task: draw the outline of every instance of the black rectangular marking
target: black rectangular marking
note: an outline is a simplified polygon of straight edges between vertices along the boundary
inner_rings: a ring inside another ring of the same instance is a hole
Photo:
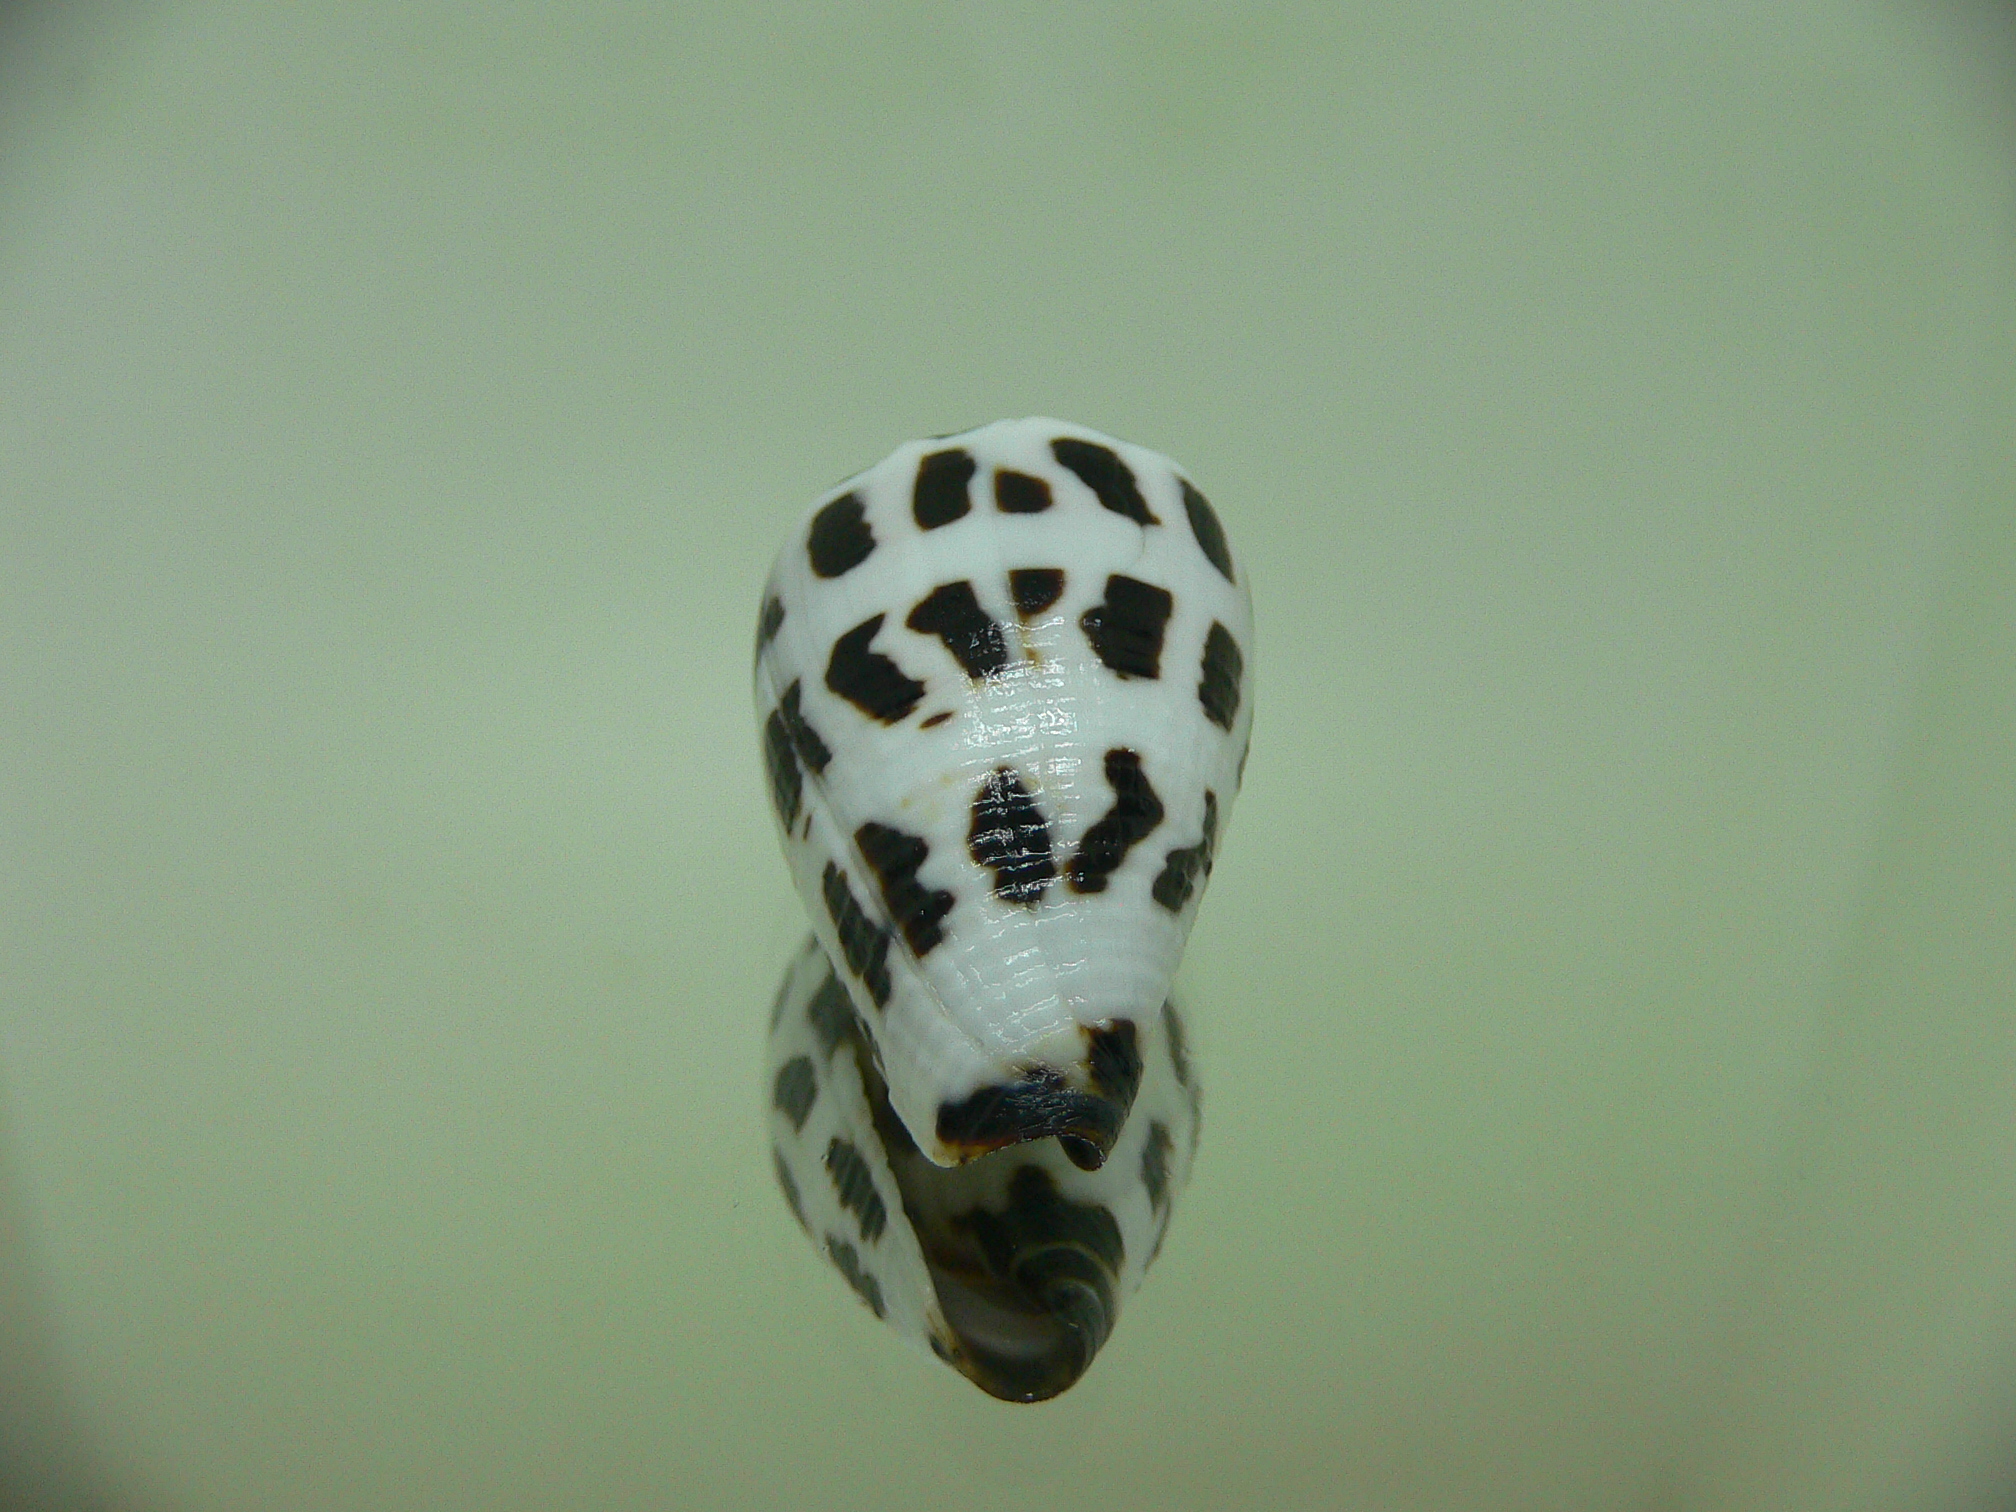
[[[925,456],[920,462],[913,486],[912,513],[918,526],[927,531],[944,526],[966,515],[970,509],[968,486],[976,471],[976,463],[971,454],[962,448],[953,448]]]
[[[1075,438],[1065,437],[1054,440],[1051,448],[1053,456],[1091,490],[1105,509],[1144,525],[1159,525],[1159,519],[1149,510],[1130,467],[1109,447]]]
[[[1009,574],[1010,595],[1018,615],[1025,622],[1048,609],[1058,601],[1065,588],[1065,573],[1061,568],[1013,568]]]
[[[871,920],[853,895],[847,878],[835,862],[827,861],[822,876],[822,894],[849,969],[864,984],[877,1007],[885,1005],[892,989],[886,958],[891,939],[890,931]]]
[[[896,724],[913,713],[925,692],[925,685],[909,677],[891,658],[869,649],[886,616],[878,613],[840,636],[833,645],[825,678],[827,688],[884,724]]]
[[[968,846],[973,862],[994,872],[993,891],[1004,901],[1029,905],[1037,903],[1056,874],[1048,825],[1034,797],[1012,768],[1002,766],[981,781],[972,804]]]
[[[1206,716],[1229,732],[1239,709],[1243,674],[1243,656],[1235,640],[1222,624],[1214,620],[1211,625],[1203,651],[1198,696]]]
[[[1105,774],[1116,796],[1111,809],[1087,831],[1067,871],[1072,889],[1082,894],[1104,891],[1111,874],[1119,868],[1131,848],[1155,829],[1164,816],[1164,806],[1143,772],[1139,755],[1128,748],[1114,748],[1105,754]]]
[[[854,837],[863,859],[877,879],[889,917],[900,927],[912,952],[919,958],[929,953],[943,938],[940,922],[953,906],[953,895],[944,889],[929,889],[919,881],[918,871],[930,852],[928,841],[891,826],[872,821],[860,825]]]
[[[937,636],[969,677],[978,678],[1002,673],[1008,666],[1008,652],[1000,626],[980,608],[971,581],[961,580],[938,585],[911,609],[904,624],[915,632]]]
[[[1079,623],[1093,649],[1107,667],[1123,677],[1159,678],[1159,663],[1166,627],[1173,609],[1173,597],[1167,590],[1122,574],[1112,574],[1106,580],[1104,601],[1084,611]]]

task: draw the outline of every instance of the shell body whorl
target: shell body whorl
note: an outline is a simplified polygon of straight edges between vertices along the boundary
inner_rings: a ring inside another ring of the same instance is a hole
[[[1251,603],[1211,504],[1165,457],[1059,421],[1032,418],[906,445],[819,499],[779,553],[759,613],[754,684],[764,757],[783,846],[818,942],[788,971],[772,1030],[772,1121],[781,1178],[802,1220],[832,1197],[816,1239],[869,1305],[1001,1397],[1054,1396],[1084,1370],[1156,1246],[1195,1143],[1196,1098],[1169,989],[1242,774],[1251,713]]]

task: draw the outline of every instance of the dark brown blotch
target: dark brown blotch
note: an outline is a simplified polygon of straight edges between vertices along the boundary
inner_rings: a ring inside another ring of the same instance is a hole
[[[962,448],[954,448],[926,455],[920,462],[913,487],[912,512],[918,526],[927,531],[946,525],[966,515],[970,508],[968,486],[977,469],[974,457]]]
[[[787,831],[797,817],[802,795],[801,762],[815,774],[823,773],[832,753],[814,728],[806,721],[801,712],[801,681],[795,679],[786,689],[765,724],[765,758],[773,802]]]
[[[892,826],[872,821],[860,825],[854,837],[863,859],[877,879],[889,917],[900,928],[913,953],[922,958],[944,938],[939,923],[953,906],[953,895],[947,890],[926,888],[919,880],[919,870],[931,852],[927,841]]]
[[[1234,568],[1228,544],[1220,522],[1206,497],[1186,479],[1179,479],[1185,510],[1195,538],[1203,554],[1228,581],[1234,581]]]
[[[769,1031],[774,1034],[783,1014],[784,1009],[790,996],[795,972],[787,971],[778,988],[769,1018]]]
[[[1034,906],[1056,874],[1047,820],[1014,768],[1002,767],[982,778],[972,804],[968,846],[973,862],[994,872],[993,892],[1004,901]]]
[[[824,1052],[829,1055],[846,1039],[858,1035],[865,1037],[851,998],[836,974],[830,968],[808,1003],[807,1017]]]
[[[760,611],[755,645],[755,655],[759,658],[764,650],[775,637],[785,620],[786,612],[780,597],[774,594],[767,596]]]
[[[805,766],[815,774],[822,774],[831,759],[830,749],[801,711],[802,680],[794,679],[781,695],[778,709],[795,753]]]
[[[802,796],[802,776],[793,750],[789,733],[779,710],[773,710],[764,726],[764,757],[772,803],[787,833],[797,818]]]
[[[809,1234],[810,1230],[803,1208],[800,1191],[781,1150],[773,1147],[773,1169],[780,1188],[791,1212],[801,1228]]]
[[[1202,657],[1198,697],[1207,717],[1229,732],[1239,708],[1243,673],[1243,656],[1235,640],[1222,624],[1214,619],[1208,633]]]
[[[886,1004],[892,986],[887,964],[887,954],[892,937],[890,931],[871,920],[854,896],[845,873],[829,859],[822,874],[822,896],[834,927],[849,971],[862,981],[878,1008]]]
[[[1128,748],[1115,748],[1105,752],[1105,776],[1115,795],[1113,806],[1086,833],[1067,871],[1072,890],[1085,894],[1103,891],[1111,874],[1119,868],[1131,848],[1155,829],[1164,816],[1164,807],[1142,769],[1140,756]]]
[[[1062,595],[1065,584],[1065,572],[1058,568],[1020,568],[1009,572],[1010,594],[1019,618],[1026,622],[1054,605]]]
[[[1001,512],[1025,514],[1042,512],[1050,508],[1053,501],[1049,484],[1043,479],[1008,469],[998,469],[994,476],[994,495],[997,507]]]
[[[1152,1207],[1159,1211],[1167,1205],[1173,1139],[1168,1128],[1162,1121],[1152,1121],[1142,1153],[1141,1178],[1150,1198]]]
[[[1191,1066],[1186,1027],[1172,1001],[1166,1001],[1163,1008],[1164,1028],[1169,1044],[1172,1066],[1178,1085],[1187,1090],[1191,1085]]]
[[[773,1082],[773,1106],[789,1118],[795,1131],[801,1131],[817,1096],[817,1079],[811,1060],[807,1056],[797,1055],[779,1067]]]
[[[1180,912],[1192,896],[1201,878],[1208,878],[1213,864],[1218,822],[1217,805],[1214,792],[1207,789],[1201,839],[1196,845],[1172,849],[1167,855],[1164,866],[1152,886],[1151,892],[1155,902],[1171,912]]]
[[[833,1264],[864,1303],[878,1319],[886,1319],[886,1304],[877,1278],[862,1267],[858,1253],[852,1244],[829,1233],[826,1237],[827,1253]]]
[[[1107,667],[1123,677],[1159,678],[1159,661],[1167,623],[1173,609],[1173,597],[1167,590],[1120,573],[1106,579],[1104,600],[1083,612],[1079,623],[1091,647]]]
[[[887,1209],[875,1186],[871,1169],[855,1145],[835,1136],[829,1143],[824,1162],[842,1207],[856,1215],[864,1240],[872,1244],[878,1241],[887,1224]]]
[[[869,648],[881,628],[885,615],[876,614],[839,637],[832,648],[824,681],[828,689],[884,724],[896,724],[913,712],[925,693],[925,685],[909,677],[890,657]]]
[[[1114,451],[1105,446],[1075,438],[1064,437],[1054,440],[1051,448],[1053,457],[1091,490],[1105,509],[1145,525],[1159,524],[1159,520],[1149,509],[1130,468]]]
[[[905,622],[910,630],[938,637],[969,677],[978,678],[1002,673],[1008,665],[1008,652],[1000,626],[981,609],[971,582],[962,580],[939,585],[911,609]]]
[[[857,494],[849,493],[828,503],[817,511],[808,532],[807,547],[812,571],[821,578],[834,578],[842,575],[865,560],[875,548],[875,537],[865,518],[865,505]]]

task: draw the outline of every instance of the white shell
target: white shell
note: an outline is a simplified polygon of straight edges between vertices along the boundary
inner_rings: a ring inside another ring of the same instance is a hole
[[[925,1162],[950,1168],[1000,1149],[1080,1182],[1139,1149],[1134,1110],[1154,1080],[1163,1008],[1240,776],[1250,722],[1251,604],[1209,503],[1166,457],[1060,421],[1029,418],[906,445],[817,501],[776,559],[759,623],[755,699],[784,847],[819,941],[858,1013],[871,1102],[886,1078],[885,1146],[899,1123],[913,1151],[884,1151],[883,1175]],[[1158,1228],[1129,1246],[1112,1302],[1134,1282]],[[961,1172],[960,1196],[1007,1193],[1008,1175]],[[882,1193],[889,1213],[903,1210],[894,1186]]]

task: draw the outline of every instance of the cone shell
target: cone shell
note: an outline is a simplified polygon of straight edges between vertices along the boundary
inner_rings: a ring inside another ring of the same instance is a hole
[[[1076,1162],[1096,1168],[1123,1129],[1140,1076],[1140,1023],[1165,1001],[1237,786],[1250,719],[1250,603],[1210,504],[1167,458],[1075,426],[1034,418],[908,445],[817,501],[779,554],[763,599],[756,672],[758,714],[784,848],[820,941],[843,971],[876,1048],[892,1106],[927,1160],[948,1166],[1007,1145],[1056,1135]]]

